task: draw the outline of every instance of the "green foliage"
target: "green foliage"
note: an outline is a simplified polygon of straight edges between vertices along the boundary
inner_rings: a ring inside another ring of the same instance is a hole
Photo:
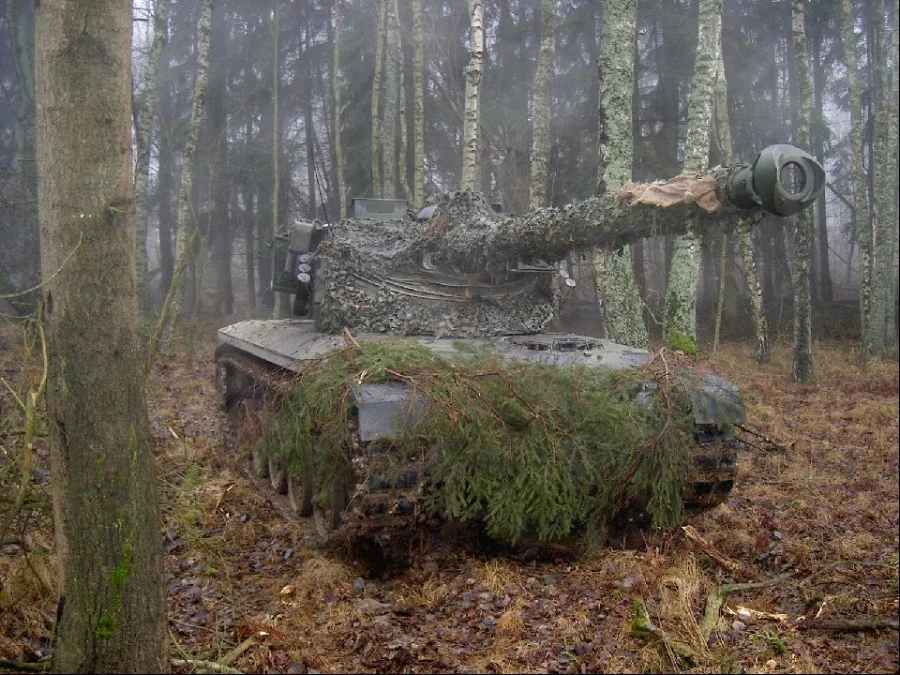
[[[493,352],[471,354],[465,362],[446,361],[418,343],[401,341],[362,344],[359,350],[336,350],[304,372],[264,432],[264,453],[281,458],[295,472],[302,472],[311,452],[320,503],[329,496],[335,480],[351,478],[350,457],[354,431],[350,420],[354,388],[363,382],[391,380],[404,382],[418,396],[410,398],[406,429],[380,461],[402,465],[406,459],[422,457],[430,472],[425,508],[448,519],[483,518],[491,535],[512,542],[533,534],[544,541],[561,539],[585,523],[589,534],[597,534],[620,508],[638,494],[649,494],[647,510],[655,527],[670,527],[682,519],[681,491],[689,469],[693,424],[687,396],[665,390],[650,406],[631,401],[646,373],[613,373],[603,370],[503,363]]]
[[[666,347],[673,351],[679,351],[692,356],[696,356],[698,352],[696,344],[690,337],[683,332],[676,329],[672,329],[668,331]]]

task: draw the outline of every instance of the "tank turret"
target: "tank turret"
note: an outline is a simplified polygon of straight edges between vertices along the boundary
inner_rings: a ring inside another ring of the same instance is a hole
[[[299,279],[296,306],[300,315],[312,315],[319,331],[336,333],[346,327],[356,331],[444,337],[469,337],[540,333],[558,313],[560,304],[575,283],[561,261],[570,250],[589,248],[615,249],[644,237],[712,228],[727,229],[763,210],[785,217],[811,205],[824,186],[824,171],[809,154],[786,144],[767,147],[753,164],[714,169],[706,175],[684,174],[665,182],[626,185],[615,194],[559,208],[542,208],[520,216],[501,215],[477,193],[461,192],[446,194],[414,218],[350,218],[330,227],[299,223],[292,234],[292,254],[287,265]]]

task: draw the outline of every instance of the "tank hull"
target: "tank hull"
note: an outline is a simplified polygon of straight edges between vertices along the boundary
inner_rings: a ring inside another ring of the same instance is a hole
[[[366,382],[353,391],[357,441],[350,450],[357,483],[342,486],[340,494],[330,496],[330,510],[317,513],[309,499],[292,499],[296,515],[313,515],[324,543],[358,548],[358,543],[377,541],[380,549],[407,540],[415,525],[429,519],[418,509],[427,475],[425,467],[412,464],[383,481],[366,466],[373,453],[382,452],[386,442],[398,437],[415,418],[408,414],[416,396],[401,382]],[[253,456],[260,443],[264,418],[308,363],[318,360],[332,350],[347,347],[349,341],[385,341],[397,336],[389,334],[334,335],[318,332],[312,319],[248,320],[219,330],[217,362],[221,399],[231,422],[228,432],[242,444],[245,456]],[[694,381],[690,391],[696,434],[691,456],[694,474],[682,494],[688,509],[709,509],[726,500],[735,480],[740,443],[728,432],[729,425],[744,422],[744,410],[740,392],[730,383],[714,375],[688,369],[678,375]],[[488,349],[510,362],[636,371],[654,356],[645,350],[628,347],[607,340],[568,334],[539,334],[458,340],[421,336],[408,337],[447,359],[465,359],[477,350]],[[316,490],[307,483],[291,483],[257,457],[254,462],[256,476],[268,477],[276,491],[310,495]],[[644,523],[639,507],[620,517],[639,526]],[[652,386],[637,397],[653,395]]]

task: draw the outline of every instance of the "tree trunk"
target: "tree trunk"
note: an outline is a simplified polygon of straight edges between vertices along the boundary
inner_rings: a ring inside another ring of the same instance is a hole
[[[813,139],[816,159],[825,167],[825,140],[827,129],[823,114],[823,101],[825,85],[825,65],[823,55],[823,19],[818,16],[814,30],[813,91],[816,135]],[[830,306],[833,300],[833,293],[829,261],[828,233],[825,192],[823,191],[817,201],[815,210],[816,236],[816,297],[822,306]]]
[[[470,57],[466,74],[461,186],[462,190],[475,190],[478,184],[478,132],[480,87],[484,55],[484,39],[483,0],[468,0],[470,22],[469,39],[469,51]]]
[[[424,156],[425,152],[425,117],[424,96],[425,90],[424,77],[425,73],[424,32],[423,26],[421,0],[410,0],[411,4],[413,24],[413,83],[414,91],[413,114],[413,181],[411,202],[414,208],[424,205],[425,199]]]
[[[336,181],[337,215],[335,219],[339,220],[345,216],[345,210],[344,163],[341,136],[341,113],[342,109],[341,98],[341,82],[340,65],[341,43],[341,0],[334,0],[333,14],[334,34],[332,78],[332,92],[334,101],[333,141],[333,147]]]
[[[387,0],[385,58],[385,91],[382,139],[383,173],[383,196],[390,199],[398,198],[397,175],[397,137],[399,98],[399,72],[401,65],[401,49],[397,0]]]
[[[371,99],[371,157],[371,196],[378,198],[383,196],[383,186],[380,165],[380,111],[379,107],[383,64],[383,54],[387,28],[386,24],[387,4],[394,0],[376,0],[378,7],[378,22],[376,30],[376,45],[374,71]]]
[[[767,321],[763,311],[762,296],[758,271],[753,255],[752,228],[749,221],[745,221],[737,229],[736,235],[744,266],[750,301],[752,322],[756,341],[755,358],[758,364],[767,363],[770,359]],[[728,108],[728,91],[722,51],[720,48],[718,57],[716,81],[713,100],[714,106],[715,134],[723,165],[729,165],[734,162],[734,155]],[[716,335],[718,335],[720,318],[724,303],[723,292],[723,285],[720,281],[719,304],[717,311]],[[725,275],[723,259],[720,274]]]
[[[168,294],[174,270],[173,231],[172,193],[175,185],[175,161],[171,139],[172,105],[171,84],[163,86],[159,92],[160,120],[159,159],[156,201],[157,207],[158,235],[160,262],[159,296],[164,297]],[[161,64],[165,73],[168,69],[167,64]]]
[[[219,316],[232,314],[234,302],[231,272],[232,230],[228,207],[230,182],[228,172],[228,134],[226,108],[228,66],[226,49],[227,29],[224,3],[219,2],[213,7],[207,125],[204,133],[209,154],[208,168],[209,172],[209,235],[215,285],[215,296],[214,311]]]
[[[795,216],[794,313],[794,339],[793,378],[799,382],[811,382],[814,378],[814,367],[811,349],[812,338],[811,319],[811,298],[810,268],[812,243],[812,218],[809,210],[804,210]],[[805,25],[806,0],[792,0],[792,33],[795,57],[795,69],[798,95],[796,141],[801,148],[808,149],[810,140],[811,86]]]
[[[685,143],[684,170],[701,173],[708,166],[713,84],[720,47],[719,30],[721,11],[721,0],[700,0],[698,20],[698,42],[688,112],[688,128]],[[664,320],[664,340],[667,345],[696,350],[696,303],[699,272],[699,242],[690,230],[686,235],[676,240],[668,282]]]
[[[405,54],[400,36],[402,32],[399,24],[399,2],[395,8],[397,15],[398,31],[397,48],[398,60],[399,94],[398,115],[399,127],[398,134],[397,171],[400,193],[397,197],[411,200],[408,172],[408,140],[406,74]]]
[[[208,79],[212,0],[203,0],[198,30],[198,44],[197,69],[190,121],[183,154],[181,183],[179,191],[177,221],[176,258],[179,262],[177,268],[184,269],[180,259],[191,254],[187,244],[197,226],[196,217],[192,205],[194,160],[204,109]],[[168,295],[172,296],[169,308],[161,317],[161,351],[171,354],[175,328],[184,298],[184,286],[181,275],[176,268]]]
[[[632,105],[635,55],[636,13],[636,0],[626,0],[605,5],[600,51],[598,57],[599,85],[599,115],[598,196],[602,197],[615,192],[631,181],[633,166]],[[642,303],[635,284],[631,251],[628,246],[614,251],[595,251],[594,259],[598,299],[605,305],[604,322],[607,336],[623,344],[646,347],[650,341],[642,316]]]
[[[549,165],[551,98],[550,85],[553,74],[556,34],[556,0],[541,0],[541,38],[539,58],[533,85],[530,208],[535,209],[547,205],[547,185]]]
[[[140,318],[145,320],[148,303],[148,255],[147,248],[148,188],[150,151],[157,104],[157,84],[160,59],[167,40],[168,30],[168,17],[172,0],[156,0],[154,10],[154,35],[148,62],[146,87],[136,132],[135,211],[135,221],[137,268],[137,284]]]
[[[16,68],[19,86],[16,99],[16,171],[21,190],[22,207],[16,217],[22,219],[16,225],[23,232],[24,258],[24,269],[26,273],[26,287],[37,285],[41,272],[40,240],[38,218],[35,119],[35,4],[29,0],[7,0],[6,15],[14,35]]]
[[[887,22],[883,0],[875,0],[875,61],[877,88],[877,106],[875,118],[875,152],[872,167],[875,185],[875,199],[873,213],[873,258],[871,306],[865,342],[870,357],[883,358],[886,354],[887,348],[893,345],[894,331],[891,310],[895,239],[896,233],[894,226],[894,198],[897,175],[897,92],[893,90],[886,59],[887,51],[885,32]],[[896,60],[893,68],[896,75],[898,67]],[[895,57],[897,35],[895,30]]]
[[[162,672],[168,670],[163,572],[160,527],[148,417],[140,371],[135,266],[131,133],[131,5],[117,0],[45,0],[37,7],[36,73],[38,109],[37,140],[46,333],[50,355],[47,400],[60,597],[56,621],[53,668],[60,672]]]

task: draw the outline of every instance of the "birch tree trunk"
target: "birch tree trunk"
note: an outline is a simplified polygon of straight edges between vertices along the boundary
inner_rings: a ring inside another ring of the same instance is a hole
[[[413,24],[413,80],[414,92],[413,115],[413,181],[411,202],[414,208],[422,206],[425,201],[424,170],[425,138],[425,117],[424,98],[425,88],[424,79],[425,73],[424,32],[422,14],[421,0],[410,0],[411,4]]]
[[[755,340],[755,359],[757,363],[768,363],[770,359],[767,320],[764,313],[762,291],[754,255],[754,249],[751,235],[752,223],[745,219],[736,229],[737,243],[744,265],[744,269],[747,282]],[[714,100],[716,137],[724,165],[734,164],[734,158],[727,99],[727,83],[722,52],[720,48],[718,58]],[[721,297],[719,313],[723,310]]]
[[[625,0],[605,5],[600,49],[598,57],[599,91],[599,107],[598,198],[616,192],[631,180],[633,167],[633,140],[632,111],[634,80],[636,17],[636,0]],[[598,250],[593,253],[598,297],[604,306],[604,323],[608,337],[621,343],[644,348],[649,344],[649,337],[642,316],[642,304],[634,279],[631,249],[626,246],[618,250],[608,251]]]
[[[387,4],[394,0],[377,0],[378,6],[378,23],[376,33],[376,46],[374,72],[371,99],[371,137],[370,154],[371,172],[371,196],[378,198],[383,196],[383,188],[380,164],[381,159],[380,152],[380,98],[384,47],[386,36],[386,16]]]
[[[814,378],[814,367],[811,349],[812,336],[811,323],[811,289],[810,268],[812,249],[812,219],[810,210],[804,210],[795,216],[794,315],[794,334],[793,379],[798,382],[811,382]],[[808,149],[810,142],[811,90],[805,23],[806,0],[792,0],[792,36],[794,48],[798,99],[796,113],[797,124],[796,141],[801,148]]]
[[[338,215],[337,219],[344,218],[345,212],[344,164],[341,137],[341,113],[342,109],[341,94],[340,56],[341,52],[341,0],[334,0],[333,12],[334,34],[332,78],[332,92],[334,100],[333,143],[334,160],[336,177],[336,191]]]
[[[889,309],[892,299],[892,290],[895,236],[894,219],[894,199],[897,176],[897,93],[892,85],[888,70],[885,31],[886,18],[883,0],[877,0],[875,6],[875,62],[878,99],[875,123],[875,153],[872,168],[874,173],[875,199],[873,214],[873,257],[871,302],[867,333],[864,337],[869,356],[882,359],[894,340],[892,313]],[[895,60],[894,64],[895,82],[898,66]],[[896,59],[896,29],[894,33]]]
[[[167,41],[169,15],[171,0],[157,0],[154,4],[154,36],[148,60],[147,81],[136,133],[135,207],[135,226],[137,265],[137,284],[140,319],[145,319],[148,300],[148,264],[147,237],[149,158],[157,104],[157,85],[159,64],[163,49]]]
[[[408,149],[407,103],[406,94],[405,71],[406,67],[404,51],[402,45],[399,18],[399,3],[395,3],[395,10],[397,21],[397,42],[399,89],[399,96],[398,115],[399,121],[397,174],[402,198],[410,200],[410,190],[408,178],[408,165],[407,161]]]
[[[176,249],[175,254],[176,266],[156,333],[161,333],[161,338],[154,337],[150,342],[160,341],[160,350],[171,355],[175,328],[184,298],[183,274],[186,260],[192,254],[188,243],[196,239],[197,224],[191,201],[193,190],[194,159],[204,110],[208,80],[211,22],[212,0],[203,0],[198,28],[197,72],[194,88],[190,122],[184,148],[181,179],[178,200]],[[155,347],[151,343],[151,358]]]
[[[397,136],[399,96],[400,39],[399,30],[398,4],[397,0],[387,0],[385,62],[385,94],[382,139],[381,137],[383,164],[383,197],[391,199],[397,198]]]
[[[46,395],[59,591],[52,665],[57,672],[164,672],[169,670],[160,526],[148,417],[140,369],[136,288],[131,123],[132,98],[131,79],[132,4],[114,0],[43,0],[36,11],[37,152],[46,335],[49,359]]]
[[[530,208],[536,209],[547,205],[547,184],[550,143],[550,113],[551,101],[550,84],[553,73],[556,35],[556,0],[541,0],[541,37],[539,57],[533,84]]]
[[[684,171],[703,173],[708,164],[712,106],[713,84],[720,45],[718,27],[722,8],[721,0],[700,0],[698,19],[698,41],[688,109],[688,126],[684,154]],[[690,229],[688,233],[676,240],[669,274],[664,317],[664,340],[666,346],[696,353],[696,302],[700,260],[699,241]]]
[[[476,190],[478,183],[478,142],[479,100],[484,54],[484,33],[483,4],[482,0],[468,0],[470,21],[469,42],[469,51],[470,57],[466,72],[462,165],[461,190]]]

